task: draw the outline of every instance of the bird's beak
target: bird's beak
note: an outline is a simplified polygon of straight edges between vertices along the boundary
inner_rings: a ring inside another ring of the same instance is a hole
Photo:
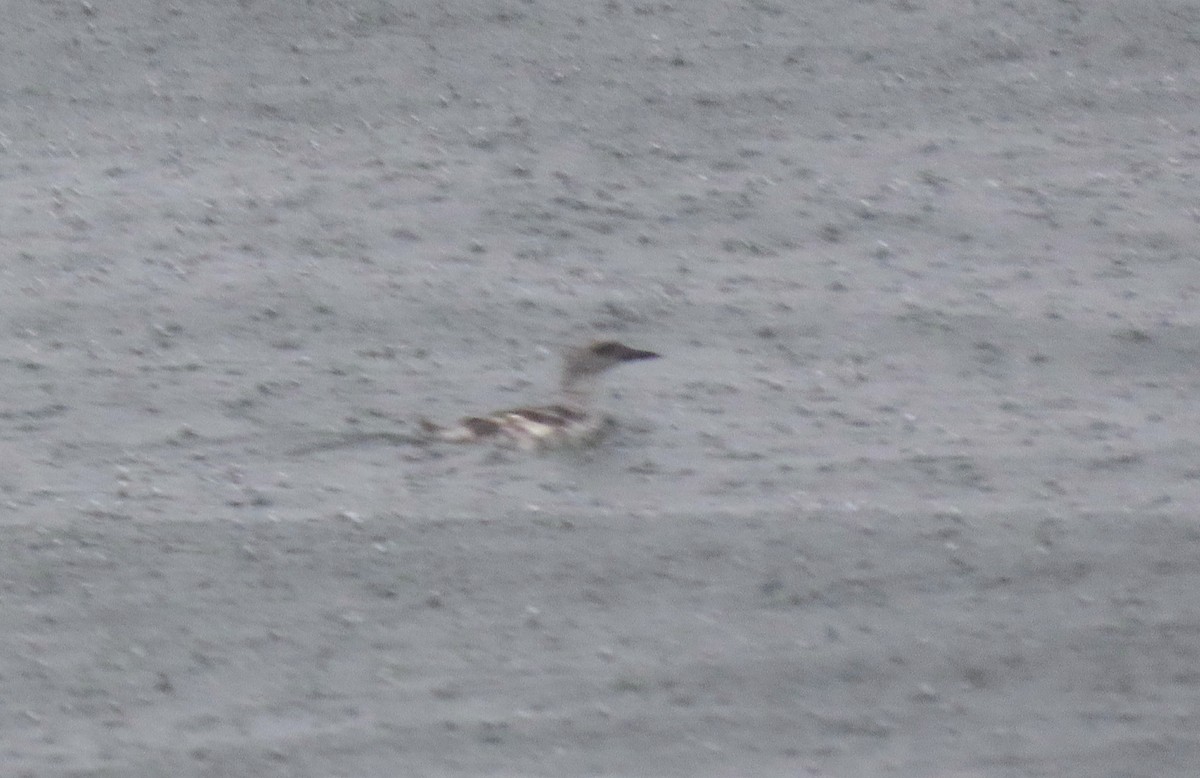
[[[661,355],[655,352],[630,348],[626,347],[624,351],[620,354],[621,361],[633,361],[660,358]]]

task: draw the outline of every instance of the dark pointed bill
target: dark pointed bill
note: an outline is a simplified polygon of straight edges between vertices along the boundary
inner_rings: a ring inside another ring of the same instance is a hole
[[[632,348],[616,341],[603,341],[592,345],[592,351],[599,356],[609,357],[621,361],[632,361],[659,358],[659,353]]]

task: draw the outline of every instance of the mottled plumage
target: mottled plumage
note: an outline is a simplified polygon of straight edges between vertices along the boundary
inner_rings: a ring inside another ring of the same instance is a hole
[[[547,405],[515,408],[480,416],[463,418],[453,425],[445,427],[423,420],[422,428],[426,434],[435,439],[450,442],[508,441],[527,449],[544,449],[568,446],[584,446],[596,442],[613,423],[612,417],[591,409],[591,394],[595,378],[612,367],[628,362],[657,358],[657,353],[632,348],[615,341],[598,341],[569,352],[564,359],[560,402]]]

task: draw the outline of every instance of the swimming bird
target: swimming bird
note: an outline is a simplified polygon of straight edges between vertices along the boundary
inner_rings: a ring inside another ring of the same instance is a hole
[[[629,362],[660,358],[655,352],[633,348],[613,340],[600,340],[567,352],[564,359],[559,401],[553,404],[515,408],[496,412],[483,416],[464,417],[453,425],[441,426],[427,420],[421,420],[421,428],[428,437],[442,441],[460,443],[499,440],[514,443],[521,448],[531,450],[590,445],[598,441],[614,423],[613,417],[592,408],[592,400],[597,377],[613,367]]]

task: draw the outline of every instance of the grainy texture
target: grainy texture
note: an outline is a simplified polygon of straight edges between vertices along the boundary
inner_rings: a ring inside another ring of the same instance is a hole
[[[1189,776],[1200,762],[1200,200],[1200,10],[1185,0],[1078,2],[509,2],[16,0],[0,26],[0,561],[0,765],[12,776],[987,776]],[[548,455],[410,444],[422,416],[441,421],[539,399],[554,383],[559,348],[606,336],[661,352],[665,358],[614,373],[604,400],[624,424],[604,449]]]

